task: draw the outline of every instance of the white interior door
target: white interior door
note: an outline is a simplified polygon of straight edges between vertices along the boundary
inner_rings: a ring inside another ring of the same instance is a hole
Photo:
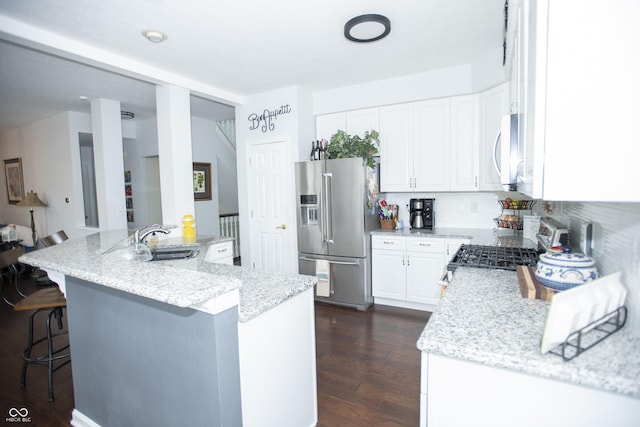
[[[251,145],[249,160],[249,187],[250,241],[252,265],[252,269],[268,272],[296,272],[294,268],[294,262],[297,251],[294,244],[295,221],[293,214],[294,191],[295,187],[293,180],[293,165],[289,160],[286,141],[273,142]]]

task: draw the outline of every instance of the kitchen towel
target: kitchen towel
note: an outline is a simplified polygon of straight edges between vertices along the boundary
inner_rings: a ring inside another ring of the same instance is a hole
[[[330,266],[329,261],[325,260],[316,260],[316,276],[318,281],[316,287],[316,295],[323,297],[329,297],[330,295],[331,284],[330,281]]]

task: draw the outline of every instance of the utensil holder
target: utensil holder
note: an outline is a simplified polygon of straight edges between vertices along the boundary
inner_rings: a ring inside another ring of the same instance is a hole
[[[380,219],[381,228],[384,230],[393,230],[395,227],[395,220],[393,219]]]

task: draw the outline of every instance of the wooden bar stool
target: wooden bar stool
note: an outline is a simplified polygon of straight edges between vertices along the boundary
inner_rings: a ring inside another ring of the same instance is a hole
[[[18,311],[35,310],[30,316],[29,321],[29,332],[28,345],[23,354],[23,364],[21,376],[21,386],[23,389],[26,385],[26,375],[27,367],[31,364],[38,364],[48,366],[48,383],[49,401],[54,401],[53,388],[53,372],[54,372],[71,361],[69,348],[68,344],[54,351],[54,338],[68,333],[68,331],[63,329],[62,319],[63,311],[66,307],[66,299],[57,286],[54,286],[37,291],[15,304],[14,310]],[[34,317],[41,312],[48,312],[46,322],[46,336],[38,339],[34,339]],[[32,351],[35,346],[45,341],[47,345],[47,353],[40,356],[32,356]],[[53,333],[52,328],[51,321],[53,317],[57,320],[58,329],[62,332]],[[54,362],[63,359],[68,359],[63,362],[54,367]]]
[[[4,293],[4,280],[5,276],[13,275],[14,284],[16,291],[21,298],[27,296],[20,290],[18,276],[19,271],[18,268],[18,258],[23,255],[23,251],[21,247],[17,246],[4,251],[0,252],[0,296],[8,305],[12,306],[16,305],[7,298]]]

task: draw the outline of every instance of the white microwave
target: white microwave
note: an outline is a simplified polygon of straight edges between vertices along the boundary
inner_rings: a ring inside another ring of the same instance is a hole
[[[494,166],[497,172],[500,177],[500,181],[505,191],[517,191],[518,177],[522,154],[520,149],[519,138],[519,122],[520,118],[518,114],[510,114],[504,116],[501,123],[501,129],[494,142]],[[500,159],[498,159],[498,147],[499,145]]]

